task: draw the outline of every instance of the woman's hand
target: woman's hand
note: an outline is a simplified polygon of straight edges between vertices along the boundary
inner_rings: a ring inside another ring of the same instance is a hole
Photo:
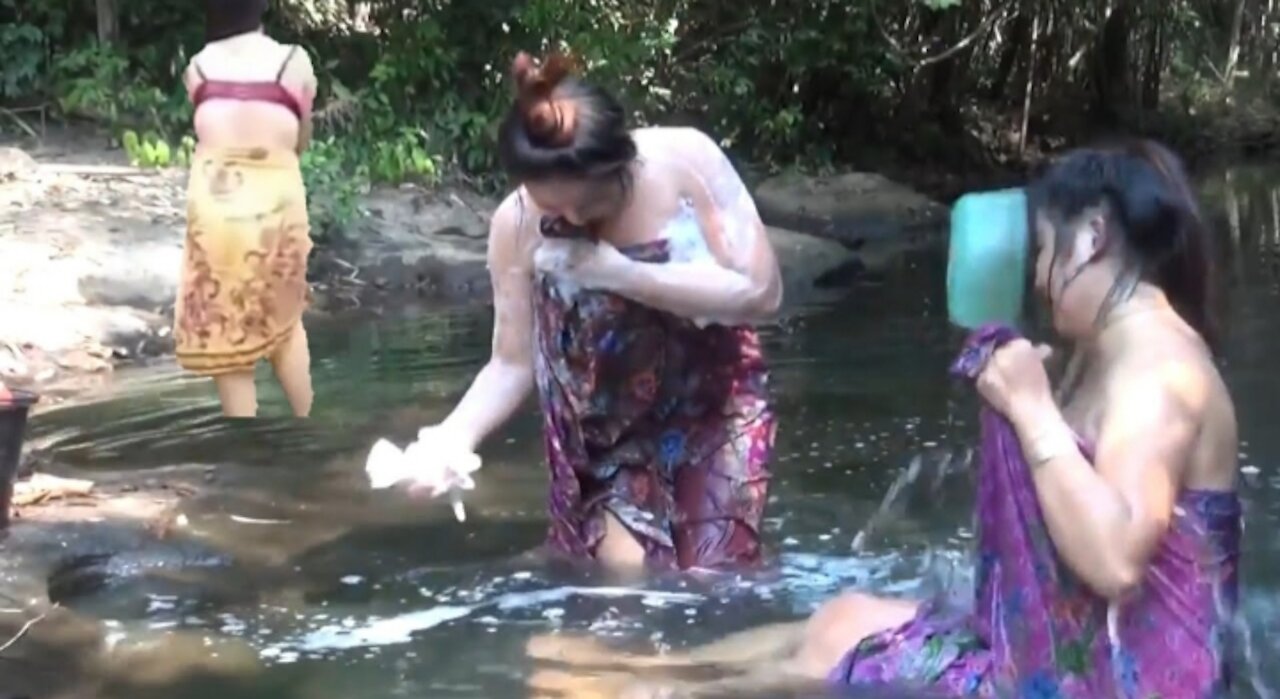
[[[474,489],[475,485],[472,474],[481,467],[480,457],[451,431],[439,426],[431,426],[420,430],[418,439],[402,451],[386,439],[377,440],[366,461],[366,471],[372,488],[378,489],[391,487],[402,482],[410,483],[409,492],[413,494],[426,494],[433,497],[450,492],[454,515],[460,523],[466,520],[461,491]]]
[[[575,239],[550,239],[542,242],[534,256],[534,265],[537,270],[557,278],[578,284],[585,288],[617,292],[622,290],[629,268],[635,263],[612,245],[604,241],[595,242]]]
[[[374,445],[365,464],[371,487],[378,489],[387,488],[407,482],[411,493],[426,494],[433,497],[452,490],[469,490],[474,488],[473,473],[480,468],[481,460],[468,446],[440,425],[422,428],[417,440],[402,450],[386,439],[380,439]]]
[[[476,486],[472,474],[481,467],[481,458],[464,443],[452,435],[450,431],[438,425],[423,427],[419,432],[417,440],[406,448],[405,455],[414,472],[410,494],[424,494],[435,497],[452,490],[472,490]]]
[[[991,406],[1015,424],[1034,420],[1042,409],[1053,407],[1053,396],[1044,363],[1051,354],[1051,349],[1045,345],[1035,346],[1023,339],[1018,339],[1003,346],[994,353],[979,376],[977,382],[978,391]]]

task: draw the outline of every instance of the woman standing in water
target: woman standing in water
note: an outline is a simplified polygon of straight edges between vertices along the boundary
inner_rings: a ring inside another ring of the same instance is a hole
[[[507,174],[521,185],[493,214],[488,255],[496,302],[493,354],[457,407],[442,423],[419,433],[446,471],[462,469],[481,441],[513,413],[537,384],[551,478],[549,544],[555,552],[614,564],[688,568],[754,563],[761,555],[759,529],[766,496],[775,420],[766,395],[767,373],[752,322],[771,317],[781,301],[781,282],[774,254],[751,197],[727,158],[713,141],[697,130],[676,128],[629,130],[623,109],[608,93],[571,75],[568,61],[556,56],[540,66],[523,53],[512,64],[517,98],[500,129],[500,157]]]
[[[262,19],[268,0],[205,0],[207,44],[191,61],[183,77],[195,110],[195,128],[198,141],[188,184],[188,225],[180,286],[175,309],[175,339],[178,362],[187,370],[214,377],[225,415],[251,418],[258,411],[253,369],[260,359],[270,360],[296,416],[308,416],[313,400],[307,339],[301,320],[309,295],[305,272],[311,245],[304,187],[298,158],[309,143],[316,81],[309,55],[297,46],[282,45],[262,33]]]
[[[1236,607],[1241,511],[1236,489],[1238,444],[1233,402],[1214,363],[1210,240],[1181,167],[1171,153],[1149,142],[1120,148],[1078,150],[1060,160],[1029,188],[1029,213],[1038,246],[1035,275],[1038,290],[1049,302],[1056,332],[1073,342],[1084,367],[1055,400],[1042,362],[1046,354],[1006,328],[987,328],[972,336],[952,372],[974,380],[985,401],[978,495],[977,595],[972,610],[847,594],[821,607],[808,621],[756,630],[675,656],[621,657],[592,642],[543,637],[530,645],[533,656],[573,663],[657,667],[712,665],[737,667],[742,676],[707,685],[677,685],[623,696],[702,696],[701,691],[825,682],[864,688],[887,685],[954,696],[1091,697],[1219,697],[1229,688],[1228,627]],[[534,681],[574,696],[592,683],[546,673]]]

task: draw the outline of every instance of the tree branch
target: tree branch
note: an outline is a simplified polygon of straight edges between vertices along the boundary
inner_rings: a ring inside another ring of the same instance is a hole
[[[738,33],[749,27],[757,18],[752,16],[740,21],[729,24],[710,34],[694,41],[674,53],[671,59],[673,63],[679,63],[695,58],[699,52],[710,44],[717,43],[723,39]]]
[[[869,4],[872,19],[878,32],[895,54],[913,68],[917,69],[945,61],[957,55],[983,36],[997,24],[1008,17],[1012,2],[1006,2],[992,12],[968,35],[952,46],[940,53],[928,56],[912,57],[887,30],[877,10],[877,1]]]

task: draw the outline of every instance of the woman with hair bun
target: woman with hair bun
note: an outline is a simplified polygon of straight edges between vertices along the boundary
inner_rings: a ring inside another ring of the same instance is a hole
[[[573,75],[570,60],[554,55],[540,65],[522,52],[511,65],[516,98],[499,131],[499,155],[505,171],[518,185],[492,217],[488,256],[496,309],[492,357],[446,420],[419,433],[439,461],[424,467],[459,472],[481,442],[519,407],[536,384],[551,475],[549,547],[555,552],[614,565],[685,569],[753,564],[761,558],[760,525],[766,498],[775,421],[768,397],[766,367],[753,323],[772,317],[781,302],[781,282],[774,253],[750,195],[726,156],[708,136],[689,128],[630,129],[622,106],[609,93]]]
[[[258,412],[254,368],[263,359],[269,360],[296,416],[307,417],[313,402],[309,351],[302,317],[308,301],[307,261],[311,248],[306,194],[298,157],[309,145],[316,80],[307,51],[272,40],[261,31],[268,0],[205,0],[207,44],[189,63],[183,78],[192,102],[197,143],[188,184],[188,223],[179,293],[176,301],[174,334],[178,364],[195,373],[214,378],[225,416],[252,417]]]
[[[590,638],[539,638],[529,649],[534,656],[585,665],[683,668],[713,666],[738,674],[707,683],[634,689],[627,697],[735,696],[738,692],[827,684],[944,697],[1014,697],[1067,699],[1229,696],[1232,687],[1231,644],[1238,597],[1242,506],[1237,493],[1237,427],[1232,398],[1216,366],[1211,239],[1177,158],[1156,143],[1139,142],[1068,152],[1028,187],[1028,214],[1036,240],[1035,281],[1058,335],[1073,344],[1083,368],[1053,391],[1042,361],[1047,354],[1006,327],[989,327],[972,334],[951,372],[974,383],[982,398],[974,595],[966,605],[948,599],[900,600],[848,592],[821,606],[808,620],[758,629],[687,651],[659,656],[626,656]],[[606,696],[629,677],[582,678],[542,675],[533,684],[571,688],[565,696]]]

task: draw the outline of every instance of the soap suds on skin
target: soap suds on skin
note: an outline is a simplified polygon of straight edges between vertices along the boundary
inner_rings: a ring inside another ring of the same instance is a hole
[[[667,240],[671,262],[704,262],[710,264],[718,264],[708,246],[692,200],[686,197],[680,199],[678,211],[663,227],[655,240]],[[582,289],[581,285],[568,278],[539,271],[537,275],[539,280],[549,278],[558,296],[566,300],[573,300]],[[567,254],[568,247],[578,243],[574,241],[555,239],[545,239],[537,253],[547,255]],[[693,322],[699,327],[705,327],[717,321],[694,317]]]

